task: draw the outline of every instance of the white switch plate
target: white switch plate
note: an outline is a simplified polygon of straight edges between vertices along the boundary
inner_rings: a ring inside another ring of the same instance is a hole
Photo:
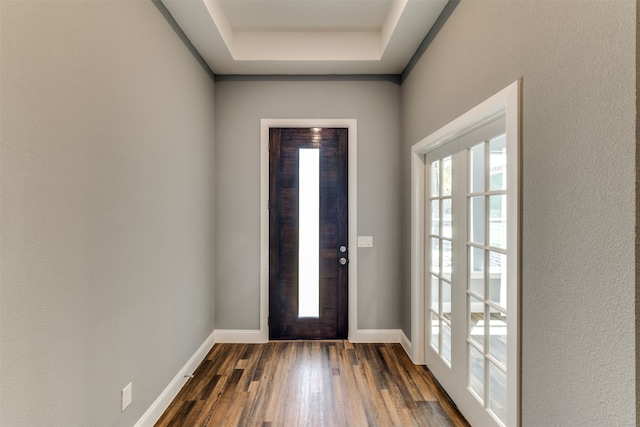
[[[358,236],[358,247],[373,247],[373,236]]]
[[[132,383],[129,383],[121,392],[121,411],[124,411],[132,402]]]

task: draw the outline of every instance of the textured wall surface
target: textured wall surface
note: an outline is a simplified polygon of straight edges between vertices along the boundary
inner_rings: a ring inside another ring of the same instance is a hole
[[[272,82],[224,81],[214,85],[150,2],[0,1],[0,426],[132,426],[215,327],[222,329],[257,329],[259,325],[259,135],[261,118],[358,118],[358,235],[374,235],[374,248],[359,250],[358,328],[402,328],[410,337],[409,284],[402,276],[409,277],[409,147],[517,79],[523,78],[523,138],[522,417],[524,426],[635,425],[634,237],[636,4],[632,1],[461,1],[402,87],[386,82]],[[120,413],[120,390],[133,380],[133,405]],[[214,159],[214,115],[218,142]]]
[[[635,98],[636,4],[632,1],[555,1],[481,2],[461,1],[402,87],[404,188],[409,188],[409,147],[519,78],[523,78],[522,213],[522,426],[635,426],[634,269]],[[410,307],[407,297],[409,283],[405,281],[403,306]],[[403,318],[404,331],[409,335],[409,316]],[[408,216],[409,194],[405,192],[405,212]]]
[[[399,86],[390,82],[378,81],[295,81],[295,77],[290,81],[223,81],[216,84],[216,327],[220,329],[259,329],[259,268],[260,132],[260,119],[265,118],[302,118],[313,119],[334,118],[357,119],[358,143],[358,234],[374,236],[374,247],[358,249],[358,328],[386,329],[400,327],[400,202],[400,147]]]
[[[0,309],[1,395],[0,426],[132,426],[213,330],[213,239],[214,85],[151,2],[3,1],[0,28],[2,60],[0,191],[1,292]],[[124,412],[120,412],[120,390],[133,381],[133,404]]]
[[[636,88],[636,170],[635,191],[636,231],[635,262],[636,274],[635,278],[636,284],[636,319],[635,323],[636,339],[636,376],[636,425],[640,424],[638,417],[640,413],[640,381],[637,380],[640,378],[640,358],[638,354],[638,350],[640,346],[640,315],[640,237],[638,228],[640,223],[640,201],[639,197],[640,191],[640,175],[638,172],[640,169],[640,151],[637,147],[640,140],[640,56],[638,53],[638,46],[640,46],[640,9],[636,6]]]

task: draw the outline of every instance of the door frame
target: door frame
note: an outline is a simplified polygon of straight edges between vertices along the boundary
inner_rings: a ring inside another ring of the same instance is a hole
[[[357,119],[261,119],[261,147],[260,173],[261,179],[260,188],[260,336],[262,341],[266,342],[269,338],[268,318],[269,310],[269,211],[268,207],[269,197],[269,128],[312,128],[316,127],[327,128],[348,128],[348,233],[349,257],[348,288],[348,339],[354,339],[357,334]]]
[[[509,241],[510,255],[516,260],[515,267],[509,270],[510,282],[516,284],[509,296],[508,306],[514,311],[509,317],[513,330],[519,331],[510,345],[515,348],[515,352],[509,352],[507,363],[516,371],[507,380],[507,393],[512,393],[515,403],[508,408],[507,425],[520,425],[521,393],[520,379],[521,371],[521,280],[521,230],[520,226],[521,214],[520,198],[522,182],[520,178],[521,165],[520,158],[522,111],[521,103],[522,95],[522,82],[518,80],[411,147],[411,333],[412,351],[411,358],[415,364],[426,364],[426,332],[427,322],[426,313],[428,293],[425,283],[426,259],[428,252],[425,241],[426,221],[426,202],[427,166],[425,155],[460,136],[480,127],[501,115],[505,116],[507,138],[514,141],[515,150],[510,150],[507,163],[517,165],[518,173],[510,177],[510,181],[515,183],[513,195],[509,200],[509,210],[515,213],[516,221],[510,221]],[[456,390],[447,391],[463,414],[471,419],[465,412],[465,403],[456,394]]]

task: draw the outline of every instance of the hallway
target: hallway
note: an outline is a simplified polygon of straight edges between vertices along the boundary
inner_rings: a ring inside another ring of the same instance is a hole
[[[399,344],[353,344],[348,341],[273,341],[266,344],[216,344],[194,374],[194,378],[186,384],[155,426],[400,426],[468,426],[466,422],[444,394],[427,369],[413,364]]]

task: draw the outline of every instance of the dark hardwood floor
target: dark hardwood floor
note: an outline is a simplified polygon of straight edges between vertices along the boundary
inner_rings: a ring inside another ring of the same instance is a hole
[[[216,344],[159,420],[155,426],[345,426],[469,426],[426,368],[412,363],[399,344],[353,344],[348,341],[273,341],[265,344]]]

